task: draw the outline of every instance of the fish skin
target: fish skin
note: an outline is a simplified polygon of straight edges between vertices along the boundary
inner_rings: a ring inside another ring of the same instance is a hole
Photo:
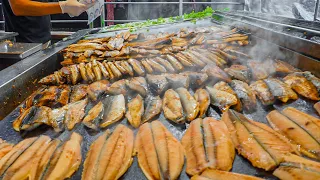
[[[96,166],[98,170],[95,170],[93,179],[100,179],[108,180],[119,179],[127,170],[131,165],[133,160],[132,155],[133,157],[133,150],[134,136],[133,131],[123,125],[119,124],[116,128],[111,135],[106,138],[101,148],[100,155],[95,157],[97,162]]]
[[[230,107],[235,105],[238,103],[237,98],[236,96],[227,92],[223,91],[221,91],[217,89],[207,86],[206,85],[206,90],[207,90],[210,96],[210,101],[212,105],[219,107],[220,110],[224,112],[225,111],[227,111]]]
[[[16,179],[23,179],[27,177],[28,177],[32,179],[35,178],[31,176],[32,171],[38,164],[42,156],[50,144],[51,138],[47,136],[40,136],[35,142],[18,157],[13,164],[12,163],[3,176],[3,180]]]
[[[188,58],[183,55],[183,54],[179,52],[179,53],[173,55],[183,66],[190,67],[195,67],[195,63],[194,65],[189,59],[188,61]]]
[[[319,94],[317,88],[309,81],[304,76],[296,74],[289,74],[283,79],[286,84],[288,85],[299,94],[309,99],[317,101],[320,100]]]
[[[135,73],[136,73],[140,76],[144,76],[146,73],[144,68],[140,62],[134,59],[129,59],[128,61],[131,65]]]
[[[86,68],[85,67],[85,63],[79,63],[81,64],[77,64],[79,65],[77,66],[79,70],[82,80],[87,81],[89,80],[87,76]]]
[[[301,153],[309,157],[313,158],[320,159],[320,146],[319,142],[314,135],[318,135],[318,139],[319,137],[319,127],[311,121],[309,119],[309,121],[301,119],[292,119],[286,116],[284,116],[289,114],[287,113],[291,113],[295,114],[297,112],[293,112],[289,110],[286,114],[282,114],[276,110],[272,110],[267,116],[267,119],[269,123],[273,129],[292,141],[292,142],[298,146]]]
[[[96,101],[99,97],[100,96],[107,90],[110,85],[110,82],[107,80],[101,80],[90,84],[87,89],[87,91],[89,98],[93,100],[94,101]]]
[[[138,160],[139,165],[142,170],[147,178],[148,179],[178,179],[183,167],[184,163],[184,153],[183,148],[179,141],[172,135],[160,121],[154,121],[151,123],[146,123],[141,126],[138,131],[135,143],[135,148],[137,152]]]
[[[96,178],[97,172],[99,167],[98,166],[99,158],[103,147],[106,140],[110,135],[111,134],[110,130],[107,130],[100,136],[91,144],[85,159],[83,166],[84,167],[82,173],[81,179],[86,180],[95,180]]]
[[[28,138],[21,141],[12,148],[12,150],[3,157],[0,160],[0,176],[2,176],[5,172],[14,162],[25,150],[29,147],[39,138],[35,137],[32,137],[34,138]]]
[[[256,100],[256,96],[255,94],[247,83],[237,80],[232,80],[230,83],[230,85],[237,95],[237,97],[241,100],[244,110],[246,110],[248,112],[252,112],[256,110],[257,104]]]
[[[283,159],[285,159],[283,163],[281,163],[279,167],[272,174],[280,179],[286,180],[297,179],[319,179],[320,177],[319,172],[320,174],[320,165],[318,162],[309,160],[305,158],[291,154],[289,154]]]
[[[60,132],[64,130],[64,125],[65,115],[68,109],[68,105],[62,107],[61,108],[55,109],[52,110],[51,126],[54,128],[55,132]]]
[[[273,65],[276,72],[281,73],[289,73],[298,72],[301,71],[295,68],[291,65],[286,62],[279,60],[274,60],[274,61]]]
[[[184,66],[174,57],[171,55],[167,54],[166,57],[166,58],[178,72],[181,71],[185,70],[184,69]]]
[[[153,60],[165,67],[168,72],[171,73],[175,73],[176,71],[176,69],[171,65],[169,61],[165,60],[164,59],[159,57],[155,57]]]
[[[106,60],[102,62],[103,65],[106,69],[109,75],[109,79],[112,80],[114,80],[116,77],[111,69],[111,68]]]
[[[210,104],[210,96],[208,92],[204,89],[200,89],[196,90],[196,91],[194,95],[195,100],[198,102],[199,106],[199,113],[198,117],[202,118],[205,117],[205,116]]]
[[[172,89],[176,89],[180,87],[189,88],[190,80],[188,75],[182,74],[165,74],[165,76],[170,85],[170,86]]]
[[[47,175],[45,179],[65,179],[71,177],[74,172],[77,171],[80,165],[82,157],[81,152],[81,146],[83,138],[80,134],[73,132],[75,133],[72,133],[70,138],[64,145],[62,149],[62,151],[57,161],[57,162],[50,173],[48,174]]]
[[[59,88],[59,92],[54,103],[51,104],[53,105],[49,106],[55,108],[57,107],[61,107],[67,104],[68,104],[71,90],[71,87],[68,85],[60,85]]]
[[[299,154],[297,147],[293,145],[284,137],[276,132],[265,124],[254,121],[248,119],[243,115],[232,110],[230,110],[222,114],[222,119],[226,124],[232,139],[234,145],[239,153],[251,162],[254,167],[262,168],[267,171],[275,169],[283,160],[284,154],[291,153]]]
[[[210,64],[211,65],[206,65],[201,71],[205,73],[207,73],[208,76],[214,79],[221,80],[229,83],[230,81],[231,83],[231,79],[228,74],[218,67],[218,66]]]
[[[125,105],[125,99],[123,95],[121,94],[118,95],[106,97],[104,101],[103,102],[105,109],[104,113],[104,117],[100,125],[101,128],[104,128],[122,119],[125,113],[126,108]]]
[[[222,81],[218,82],[213,86],[213,88],[221,91],[225,91],[226,92],[234,95],[235,97],[236,95],[237,100],[237,104],[233,106],[234,109],[239,112],[242,111],[242,104],[236,93],[234,91],[226,82]]]
[[[189,50],[187,51],[193,55],[206,64],[216,64],[216,63],[212,61],[204,55],[196,51],[192,50]]]
[[[14,130],[19,132],[20,130],[21,125],[23,121],[27,118],[31,118],[29,117],[33,114],[30,113],[36,110],[36,107],[35,106],[31,106],[30,108],[24,111],[13,121],[12,125],[14,129]]]
[[[145,111],[142,117],[142,123],[148,122],[149,121],[161,113],[162,107],[162,101],[160,97],[161,96],[155,96],[149,95],[151,96],[147,96],[147,98],[145,100]]]
[[[121,78],[123,75],[122,74],[112,62],[107,62],[107,63],[109,67],[113,73],[113,75],[114,75],[116,79]]]
[[[262,180],[264,179],[253,176],[249,176],[249,175],[235,173],[224,171],[210,169],[206,169],[201,175],[196,175],[192,177],[191,176],[191,180],[208,180],[217,179],[226,180],[230,179],[245,180]]]
[[[205,73],[195,72],[189,71],[185,71],[187,72],[179,73],[181,74],[188,75],[190,80],[191,86],[193,86],[197,88],[201,87],[208,79],[208,75]]]
[[[144,59],[140,61],[144,68],[147,72],[149,74],[153,74],[154,71],[152,67],[147,60],[148,59]]]
[[[186,58],[194,64],[199,67],[205,67],[206,65],[206,63],[200,60],[194,55],[191,53],[187,51],[182,51],[184,52],[181,52]]]
[[[97,64],[102,74],[105,79],[109,79],[109,74],[107,70],[103,64],[101,62],[97,61]]]
[[[91,63],[87,63],[85,66],[87,77],[89,82],[94,82],[96,78],[92,70],[92,66]]]
[[[121,64],[121,61],[116,61],[113,63],[116,67],[121,73],[122,75],[126,75],[130,73],[128,72],[127,71]]]
[[[264,82],[268,85],[269,89],[273,95],[275,97],[281,101],[285,103],[289,100],[291,99],[294,100],[298,99],[298,95],[285,83],[284,83],[278,79],[274,78],[267,78],[269,79],[264,79]]]
[[[241,65],[232,65],[228,68],[226,68],[223,70],[229,74],[229,75],[235,79],[237,79],[247,83],[249,83],[250,79],[249,71],[247,66]]]
[[[139,95],[136,96],[136,97],[131,100],[128,104],[128,109],[126,115],[125,115],[129,122],[134,128],[138,128],[140,126],[141,122],[142,116],[144,113],[144,102],[141,96]]]
[[[149,87],[154,93],[159,95],[163,93],[165,91],[166,91],[169,85],[169,84],[165,76],[161,75],[147,75],[146,77]]]
[[[132,90],[137,92],[144,97],[146,97],[148,92],[147,83],[146,79],[143,77],[133,77],[133,78],[127,81],[126,82],[126,86],[130,88]]]
[[[81,76],[79,71],[77,65],[72,65],[70,66],[69,66],[71,73],[70,77],[71,79],[72,84],[74,85],[79,81]]]
[[[106,93],[108,94],[115,95],[122,94],[126,95],[127,94],[126,83],[126,79],[123,79],[119,80],[113,83],[106,88]]]
[[[181,87],[177,89],[176,90],[176,91],[179,95],[183,108],[185,116],[187,121],[190,121],[195,120],[199,113],[199,104],[189,92],[186,88]]]
[[[320,102],[318,102],[314,104],[314,108],[318,113],[320,116]]]
[[[64,120],[65,126],[66,126],[68,130],[72,130],[76,124],[80,123],[84,117],[85,115],[85,108],[88,102],[88,101],[87,97],[86,99],[73,103],[68,105],[68,109],[65,116],[65,122]]]
[[[80,85],[76,85],[72,87],[71,96],[70,94],[69,102],[71,103],[84,99],[87,95],[87,90],[88,86],[83,84],[78,84]]]
[[[183,123],[185,122],[185,118],[183,112],[183,106],[182,106],[180,97],[178,93],[171,89],[170,89],[165,92],[163,99],[162,109],[166,118],[176,123]]]
[[[47,125],[51,126],[51,121],[52,115],[51,108],[49,108],[45,106],[39,106],[41,107],[37,107],[29,112],[29,114],[27,118],[24,118],[20,126],[20,130],[30,131],[38,127],[43,124],[47,124]]]
[[[104,106],[102,102],[100,100],[93,108],[89,110],[88,114],[86,116],[83,120],[82,123],[89,128],[96,130],[98,129],[100,122],[103,118],[104,112]]]
[[[262,80],[258,80],[250,84],[250,87],[254,92],[258,98],[259,98],[263,105],[265,105],[265,106],[273,104],[275,102],[275,98],[274,97],[270,91],[266,83]]]

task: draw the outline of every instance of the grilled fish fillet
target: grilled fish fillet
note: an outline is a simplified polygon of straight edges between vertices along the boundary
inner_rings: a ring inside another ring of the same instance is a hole
[[[259,98],[263,105],[270,105],[274,103],[275,99],[271,92],[270,91],[266,83],[262,80],[258,80],[258,81],[251,83],[250,87],[258,98]]]
[[[198,88],[202,86],[208,79],[208,75],[205,73],[201,73],[195,72],[187,71],[180,74],[188,75],[189,77],[191,86]]]
[[[65,116],[65,120],[64,122],[68,130],[72,130],[76,124],[80,123],[84,117],[85,115],[85,108],[88,102],[88,101],[87,97],[86,99],[73,103],[72,103],[68,105],[68,109]]]
[[[146,123],[141,126],[138,131],[135,143],[135,149],[137,153],[138,161],[140,167],[144,173],[148,180],[156,179],[178,179],[183,167],[184,163],[184,153],[183,148],[180,143],[166,128],[163,124],[158,121],[154,121],[151,123]]]
[[[259,80],[266,79],[269,75],[269,73],[266,67],[267,67],[269,66],[265,66],[265,63],[252,60],[251,60],[247,62],[247,64],[250,69],[252,73],[252,75],[255,80]]]
[[[286,156],[285,155],[284,161],[273,173],[273,175],[283,180],[302,179],[319,179],[320,177],[320,164],[317,162],[306,159],[295,155],[290,154]]]
[[[5,156],[5,155],[11,151],[14,145],[5,141],[1,139],[0,138],[1,143],[0,144],[0,159]]]
[[[186,119],[186,120],[191,121],[195,119],[198,115],[199,111],[199,104],[194,98],[188,91],[188,90],[182,87],[176,89],[176,91],[179,95],[183,108]]]
[[[232,168],[233,161],[235,156],[235,150],[227,128],[224,122],[216,120],[212,118],[208,118],[202,119],[199,118],[193,121],[192,121],[185,134],[182,138],[181,142],[185,150],[187,161],[186,171],[190,176],[194,175],[199,174],[208,168],[221,170],[228,171]]]
[[[71,95],[70,96],[70,101],[69,99],[70,103],[72,103],[78,101],[79,101],[85,98],[87,94],[87,87],[89,86],[82,84],[78,84],[80,85],[76,85],[72,87]]]
[[[237,97],[241,100],[244,110],[249,111],[247,112],[252,112],[256,110],[256,98],[255,94],[252,90],[247,83],[237,80],[232,80],[232,81],[230,84],[230,85],[233,89],[237,95]]]
[[[103,102],[105,110],[104,111],[103,119],[101,122],[100,127],[104,128],[122,119],[125,113],[126,108],[125,103],[125,99],[123,95],[121,94],[119,95],[113,96],[109,96],[105,98]]]
[[[290,86],[285,83],[284,83],[278,79],[274,78],[269,78],[264,80],[264,82],[268,85],[269,89],[274,97],[275,97],[281,101],[285,103],[289,100],[291,99],[295,100],[298,99],[298,95],[290,88]]]
[[[304,76],[296,74],[293,73],[288,75],[284,78],[284,82],[287,84],[294,90],[299,94],[309,99],[317,101],[320,100],[319,94],[317,88],[309,81]]]
[[[304,71],[306,72],[296,72],[296,74],[300,74],[306,78],[309,79],[307,80],[313,83],[313,84],[317,89],[320,94],[320,78],[319,78],[315,76],[310,72],[308,71]]]
[[[2,176],[6,171],[15,161],[23,152],[35,142],[38,138],[34,137],[35,138],[28,138],[22,141],[21,141],[13,147],[11,151],[9,152],[4,156],[0,159],[0,176]]]
[[[291,65],[283,61],[279,60],[275,60],[273,64],[274,67],[276,72],[285,73],[289,73],[298,72],[301,71],[295,68]]]
[[[45,175],[45,179],[52,179],[61,180],[65,179],[70,178],[75,171],[77,171],[80,165],[82,157],[81,152],[82,136],[77,133],[73,132],[69,140],[65,143],[54,167],[50,167],[53,169],[49,173]]]
[[[96,130],[98,129],[100,122],[103,118],[104,112],[104,106],[102,102],[100,101],[92,108],[91,108],[86,116],[83,120],[82,123],[89,128]]]
[[[172,89],[176,89],[180,87],[189,88],[190,80],[188,75],[182,74],[166,74],[165,77],[166,77],[168,82],[169,82],[170,86]]]
[[[134,59],[129,59],[128,61],[132,67],[134,71],[135,72],[140,76],[144,76],[145,74],[145,70],[141,63],[138,61]]]
[[[198,89],[198,91],[197,89],[194,95],[195,100],[198,102],[199,106],[199,117],[201,118],[205,117],[205,116],[210,104],[210,96],[208,92],[206,90],[202,89]]]
[[[217,106],[222,112],[226,111],[232,106],[236,105],[238,102],[237,97],[234,95],[227,92],[223,91],[207,86],[206,85],[206,90],[207,90],[210,96],[210,101],[213,106]]]
[[[228,74],[221,69],[217,66],[213,65],[208,65],[204,67],[201,71],[207,73],[208,76],[214,79],[221,80],[229,83],[230,81],[231,83],[231,79]]]
[[[128,109],[126,115],[125,115],[129,122],[134,128],[138,128],[140,126],[141,122],[142,116],[144,113],[144,102],[141,96],[139,95],[136,96],[136,97],[131,100],[128,104]]]
[[[176,72],[176,69],[172,66],[170,62],[162,58],[158,57],[157,57],[153,59],[154,61],[160,64],[166,68],[166,70],[170,73],[172,73]]]
[[[256,167],[261,168],[267,171],[275,169],[283,160],[283,155],[289,153],[294,153],[299,154],[297,147],[293,145],[284,137],[273,130],[269,127],[262,123],[257,122],[248,119],[243,115],[232,110],[229,110],[223,114],[222,119],[227,126],[233,142],[239,154],[240,154],[249,160],[255,168]]]
[[[184,67],[175,57],[168,54],[166,56],[167,59],[171,64],[177,71],[183,71],[184,69]]]
[[[318,102],[314,104],[314,108],[318,113],[320,116],[320,102]]]
[[[144,68],[147,72],[149,74],[153,74],[154,71],[152,67],[146,59],[144,59],[140,61]]]
[[[131,165],[133,160],[132,155],[133,157],[134,136],[133,131],[126,127],[122,125],[118,125],[111,135],[108,129],[103,135],[99,136],[97,140],[92,143],[91,145],[84,164],[84,169],[82,173],[82,179],[85,180],[103,180],[101,179],[110,180],[119,179],[127,170]]]
[[[97,81],[89,85],[87,89],[88,96],[94,101],[95,101],[107,90],[110,85],[109,81],[107,80],[99,80],[101,81]]]
[[[212,87],[215,89],[222,91],[224,91],[233,95],[236,96],[237,100],[237,104],[233,106],[235,110],[239,111],[238,112],[242,111],[242,104],[240,100],[235,92],[226,82],[222,81],[218,82]]]
[[[126,80],[126,85],[132,90],[137,92],[142,96],[144,97],[147,96],[147,89],[148,91],[146,79],[143,77],[135,77],[131,79],[127,81]]]
[[[163,93],[166,89],[167,91],[168,85],[169,87],[168,81],[167,81],[165,76],[161,75],[147,75],[146,77],[149,87],[155,94],[159,94],[159,95]]]
[[[145,100],[145,111],[142,117],[142,123],[148,122],[149,121],[161,113],[162,107],[162,101],[160,97],[161,96],[155,96],[149,95],[151,96],[147,96],[147,98]]]
[[[262,180],[264,179],[252,176],[241,174],[224,171],[210,169],[208,169],[201,173],[201,175],[196,175],[191,178],[191,180],[227,180],[231,179],[244,180]]]
[[[50,144],[51,138],[47,136],[40,136],[35,142],[18,157],[12,165],[8,168],[3,177],[4,180],[17,179],[26,179],[28,176],[30,179],[34,179],[34,173],[32,173],[37,166],[40,161],[42,156],[47,149],[47,148]]]
[[[108,87],[107,86],[106,92],[107,94],[114,95],[122,94],[126,95],[127,92],[126,81],[127,83],[126,79],[123,79],[119,80],[113,83]]]
[[[177,123],[184,123],[185,120],[183,112],[183,106],[182,106],[180,97],[178,93],[171,89],[170,89],[166,91],[163,98],[163,102],[162,107],[164,114],[165,117],[170,120]]]
[[[231,65],[230,68],[225,68],[224,71],[228,73],[232,78],[240,80],[244,82],[249,83],[250,80],[249,71],[247,67],[242,65]]]

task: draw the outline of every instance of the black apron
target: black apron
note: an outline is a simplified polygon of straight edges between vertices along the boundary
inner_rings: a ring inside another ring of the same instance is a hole
[[[51,27],[50,16],[15,16],[12,11],[11,7],[9,3],[9,0],[2,0],[2,4],[5,20],[5,31],[10,32],[18,32],[19,34],[20,35],[16,37],[17,42],[36,43],[44,43],[48,42],[51,38],[51,34],[50,31]],[[46,0],[37,0],[40,2],[49,2]]]

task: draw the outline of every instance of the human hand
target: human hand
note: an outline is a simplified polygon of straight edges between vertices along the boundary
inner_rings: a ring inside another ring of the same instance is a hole
[[[95,2],[95,0],[84,0],[85,4],[83,3],[81,3],[76,0],[68,0],[64,1],[60,1],[59,4],[61,8],[63,14],[64,13],[68,13],[70,17],[77,16],[79,16],[81,14],[89,8],[93,6]]]

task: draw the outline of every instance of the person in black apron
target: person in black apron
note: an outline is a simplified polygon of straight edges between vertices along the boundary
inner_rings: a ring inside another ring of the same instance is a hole
[[[17,42],[36,43],[42,43],[46,46],[50,45],[51,34],[50,32],[51,28],[50,15],[55,14],[68,13],[70,17],[78,16],[89,8],[94,4],[95,0],[91,0],[83,1],[85,4],[80,3],[76,0],[69,0],[52,3],[48,2],[48,0],[39,0],[35,1],[31,0],[2,0],[2,4],[5,20],[5,31],[10,32],[18,32],[19,34],[16,38]]]

